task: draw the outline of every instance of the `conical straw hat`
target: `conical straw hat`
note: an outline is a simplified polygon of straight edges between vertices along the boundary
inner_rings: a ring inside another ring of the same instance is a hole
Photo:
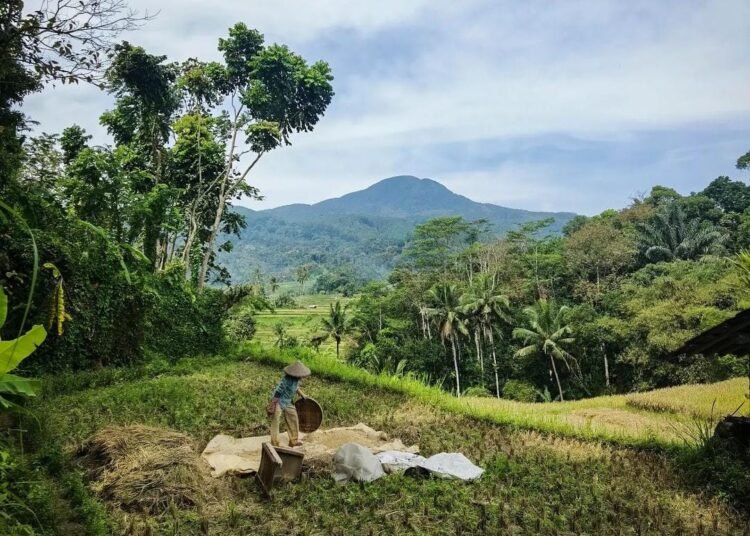
[[[305,366],[301,361],[298,361],[290,365],[289,365],[283,369],[286,374],[293,377],[299,378],[303,378],[311,375],[310,369]]]

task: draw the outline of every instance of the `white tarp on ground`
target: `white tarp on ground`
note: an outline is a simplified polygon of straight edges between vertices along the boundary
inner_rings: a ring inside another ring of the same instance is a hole
[[[461,453],[439,453],[427,459],[415,453],[396,451],[384,451],[373,456],[368,449],[359,445],[344,445],[337,452],[335,458],[337,473],[334,477],[337,481],[347,481],[351,479],[369,482],[382,476],[383,470],[387,473],[403,472],[412,469],[419,471],[425,471],[438,477],[458,479],[466,481],[475,480],[483,474],[484,470],[475,465]],[[379,476],[372,476],[379,473],[373,468],[375,460],[382,467]]]
[[[392,440],[384,433],[375,430],[360,422],[357,426],[319,430],[310,434],[301,434],[303,445],[300,449],[305,453],[305,462],[330,462],[338,448],[347,443],[356,443],[366,447],[375,453],[386,451],[401,451],[413,453],[419,452],[417,446],[406,447],[399,439]],[[262,444],[270,441],[270,435],[245,438],[237,438],[221,434],[216,436],[208,443],[201,456],[212,467],[212,476],[219,477],[225,474],[244,474],[257,472],[260,463]],[[288,435],[284,433],[279,435],[282,446],[288,444]]]
[[[354,443],[349,443],[340,447],[334,455],[335,471],[333,475],[335,481],[339,483],[344,483],[350,480],[354,480],[360,482],[371,482],[384,476],[383,468],[379,459],[367,447]]]
[[[429,458],[418,466],[424,469],[435,475],[446,478],[455,478],[463,480],[473,480],[478,478],[483,474],[484,470],[476,466],[461,453],[439,453]]]
[[[413,467],[418,467],[428,460],[418,454],[409,452],[395,451],[394,450],[381,452],[376,455],[380,461],[386,473],[402,472]]]

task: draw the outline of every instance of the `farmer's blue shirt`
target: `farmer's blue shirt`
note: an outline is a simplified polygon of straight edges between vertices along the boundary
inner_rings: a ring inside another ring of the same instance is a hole
[[[283,409],[287,408],[290,404],[298,388],[300,379],[287,375],[285,375],[273,391],[272,398],[278,398],[280,407]]]

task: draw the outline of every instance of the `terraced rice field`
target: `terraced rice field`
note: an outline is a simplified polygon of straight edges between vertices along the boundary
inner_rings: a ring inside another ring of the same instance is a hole
[[[288,335],[296,338],[301,345],[307,345],[313,335],[321,333],[321,320],[328,315],[331,304],[340,301],[344,304],[348,303],[350,299],[335,295],[304,295],[294,297],[299,307],[291,308],[277,309],[273,312],[263,312],[256,315],[257,329],[254,339],[265,347],[272,347],[277,344],[278,337],[274,331],[276,325],[280,324],[284,326]],[[319,351],[325,355],[336,356],[335,342],[332,338],[321,344]],[[351,345],[351,341],[344,340],[341,347],[342,356]]]

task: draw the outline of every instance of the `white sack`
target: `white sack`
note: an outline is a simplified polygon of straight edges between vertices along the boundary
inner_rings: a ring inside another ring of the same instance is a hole
[[[381,463],[375,455],[367,448],[361,445],[354,443],[349,443],[340,447],[336,452],[334,456],[335,469],[334,478],[337,482],[342,483],[346,482],[352,479],[356,481],[367,482],[371,482],[385,476]]]

